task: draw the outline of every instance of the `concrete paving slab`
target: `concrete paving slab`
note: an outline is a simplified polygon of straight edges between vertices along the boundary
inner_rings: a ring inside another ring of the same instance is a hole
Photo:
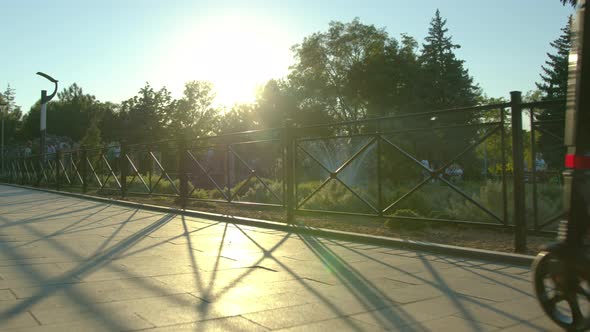
[[[319,322],[308,324],[277,330],[283,332],[324,332],[328,330],[340,331],[344,332],[353,331],[383,331],[383,329],[375,325],[368,324],[348,317],[343,317],[345,318],[340,318],[327,320]]]
[[[257,332],[268,331],[268,329],[239,316],[234,317],[220,318],[185,324],[175,325],[157,328],[148,330],[151,332],[183,332],[206,331],[220,332],[225,331],[252,331]]]
[[[125,207],[25,189],[0,185],[0,331],[128,331],[139,330],[162,331],[258,331],[269,330],[304,331],[374,331],[389,330],[412,331],[485,331],[499,329],[510,331],[556,329],[546,318],[532,296],[529,270],[523,267],[373,245],[221,222]]]

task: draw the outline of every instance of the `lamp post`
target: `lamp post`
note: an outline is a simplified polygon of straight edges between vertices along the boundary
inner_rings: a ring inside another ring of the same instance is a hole
[[[4,148],[4,127],[5,109],[2,107],[8,105],[8,103],[0,103],[0,107],[2,115],[1,126],[1,174],[3,177],[4,173],[4,158],[5,153]]]
[[[36,74],[45,78],[50,81],[54,83],[54,90],[52,94],[48,96],[46,90],[41,90],[41,103],[40,126],[41,136],[40,139],[40,145],[41,153],[44,157],[46,153],[46,105],[55,95],[57,91],[58,87],[58,81],[46,74],[42,72],[37,72]]]

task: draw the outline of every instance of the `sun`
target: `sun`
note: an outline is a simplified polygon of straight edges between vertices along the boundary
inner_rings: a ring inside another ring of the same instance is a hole
[[[216,94],[216,104],[231,106],[236,103],[249,103],[255,100],[257,88],[272,78],[279,78],[285,76],[292,61],[289,42],[281,28],[261,19],[250,17],[231,15],[209,20],[198,25],[191,31],[184,34],[175,52],[171,56],[171,78],[176,86],[181,85],[190,80],[205,80],[213,83]]]

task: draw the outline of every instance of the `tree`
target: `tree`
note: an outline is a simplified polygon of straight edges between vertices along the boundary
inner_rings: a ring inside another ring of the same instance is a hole
[[[461,46],[452,42],[452,37],[447,34],[448,30],[445,26],[447,21],[440,16],[440,12],[437,8],[434,18],[431,21],[428,34],[425,38],[421,54],[419,59],[422,67],[421,93],[421,97],[424,102],[423,107],[427,110],[432,110],[461,107],[474,105],[480,93],[478,87],[473,83],[473,79],[469,76],[468,71],[463,65],[465,61],[457,59],[453,51]],[[457,119],[460,121],[466,119]]]
[[[10,112],[19,112],[20,114],[20,106],[16,105],[15,100],[15,90],[8,84],[6,89],[4,93],[0,95],[1,97],[7,105],[5,106],[9,113]]]
[[[30,107],[29,112],[25,113],[22,119],[21,129],[19,137],[23,141],[32,139],[40,136],[40,99],[35,104]]]
[[[555,53],[547,53],[548,59],[542,67],[541,82],[535,83],[541,94],[541,100],[566,99],[567,95],[568,75],[568,59],[571,46],[571,27],[572,21],[570,16],[566,25],[561,29],[562,33],[557,39],[549,44],[555,49]],[[538,141],[538,152],[543,153],[543,158],[551,168],[562,164],[563,160],[563,143],[557,137],[564,137],[565,115],[565,103],[555,107],[544,109],[538,114],[537,119],[539,121],[537,133]]]
[[[96,120],[93,120],[90,125],[85,132],[85,134],[81,141],[81,143],[84,148],[89,150],[88,158],[93,161],[97,160],[101,155],[101,150],[102,145],[101,140],[101,133]]]
[[[260,128],[260,124],[256,118],[256,105],[250,104],[236,104],[227,112],[220,116],[218,130],[219,134],[223,134],[241,132]]]
[[[191,81],[186,83],[182,99],[169,103],[169,107],[165,107],[163,122],[170,136],[174,136],[181,133],[194,137],[198,137],[205,136],[214,132],[218,120],[219,110],[212,106],[215,98],[212,83],[203,81]]]
[[[8,85],[4,93],[0,94],[0,103],[6,103],[6,105],[0,107],[1,115],[4,120],[4,130],[3,134],[4,136],[5,144],[9,145],[14,143],[17,141],[20,127],[20,122],[22,115],[20,106],[16,105],[15,100],[15,90]]]
[[[99,122],[105,111],[105,106],[92,95],[84,93],[83,89],[75,83],[57,93],[57,99],[48,103],[47,108],[47,129],[49,134],[68,137],[74,141],[78,141],[83,138],[88,127],[94,119]],[[40,105],[40,101],[37,101],[23,118],[20,136],[23,140],[33,139],[39,137]]]
[[[120,110],[120,105],[110,102],[103,102],[98,105],[99,109],[100,109],[98,113],[100,117],[97,120],[97,124],[100,131],[103,139],[108,142],[117,141],[121,141],[125,135],[126,129],[124,125],[124,118]]]
[[[568,58],[571,45],[571,17],[570,17],[567,24],[561,29],[562,33],[556,40],[549,44],[556,50],[556,53],[547,53],[548,59],[542,67],[541,82],[536,83],[537,88],[543,93],[543,99],[547,100],[556,99],[565,99],[567,95],[568,67]]]
[[[152,88],[146,81],[146,85],[141,89],[137,95],[125,101],[121,104],[120,115],[121,120],[125,129],[124,138],[130,143],[141,143],[157,141],[162,139],[166,136],[164,129],[166,125],[165,120],[165,114],[170,112],[169,108],[174,107],[174,102],[169,91],[164,87],[157,91]]]
[[[431,21],[429,30],[419,58],[421,70],[419,89],[419,95],[422,105],[423,111],[430,111],[462,107],[476,105],[480,93],[479,88],[475,85],[467,70],[464,66],[464,61],[457,58],[453,51],[461,46],[454,43],[445,26],[447,21],[442,18],[438,9]],[[415,142],[416,148],[423,156],[432,161],[447,161],[466,147],[466,143],[475,141],[477,134],[475,128],[462,127],[453,129],[425,131],[419,140]],[[431,118],[432,121],[425,122],[423,126],[442,127],[453,125],[464,125],[479,121],[478,114],[471,112],[456,112],[442,115]],[[471,163],[475,157],[474,153],[463,157]]]
[[[270,79],[258,93],[256,101],[256,108],[253,115],[254,119],[263,128],[271,128],[282,127],[285,123],[286,118],[301,124],[307,124],[315,119],[312,112],[309,108],[302,110],[298,107],[298,102],[303,99],[298,97],[295,89],[291,86],[289,81],[285,80],[278,80]]]
[[[319,112],[325,113],[331,118],[338,121],[358,120],[370,116],[377,116],[392,113],[399,109],[403,109],[405,104],[411,104],[412,100],[407,100],[412,87],[411,82],[415,76],[409,63],[416,60],[413,54],[416,43],[412,38],[404,35],[401,49],[397,40],[390,38],[385,29],[378,29],[374,26],[362,24],[358,18],[349,23],[331,22],[327,32],[313,34],[305,38],[302,44],[293,46],[296,61],[289,75],[289,85],[297,102],[297,109],[312,114]]]
[[[68,137],[75,141],[79,141],[83,138],[93,119],[99,120],[101,116],[101,111],[100,104],[93,95],[84,93],[83,89],[75,83],[74,83],[57,94],[58,100],[49,104],[47,117],[48,125],[48,129],[51,134]]]
[[[562,2],[562,6],[563,5],[569,4],[574,7],[577,5],[577,0],[560,0]]]

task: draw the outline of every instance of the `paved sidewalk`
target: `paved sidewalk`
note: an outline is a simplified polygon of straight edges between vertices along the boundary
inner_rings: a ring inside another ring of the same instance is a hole
[[[556,326],[546,319],[532,294],[529,269],[525,268],[327,239],[292,233],[139,210],[0,185],[0,331],[265,331],[269,330],[300,331],[524,331],[556,330]]]

